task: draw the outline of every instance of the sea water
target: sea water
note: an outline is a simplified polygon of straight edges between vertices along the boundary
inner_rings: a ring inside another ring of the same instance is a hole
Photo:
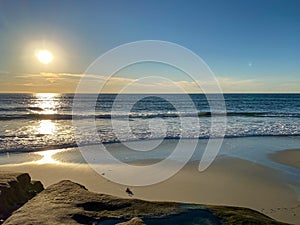
[[[131,94],[122,95],[122,101],[117,110],[111,110],[117,95],[113,94],[102,94],[96,96],[97,102],[92,102],[96,95],[88,94],[83,94],[79,97],[85,100],[80,104],[82,111],[76,111],[76,116],[72,111],[74,94],[0,94],[0,152],[36,151],[46,149],[68,148],[77,146],[72,119],[80,120],[85,123],[87,132],[83,130],[80,144],[110,143],[145,140],[166,139],[208,139],[211,135],[211,111],[205,94],[189,94],[193,104],[185,101],[186,96],[179,94],[171,94],[158,96]],[[300,135],[300,94],[224,94],[227,114],[227,122],[225,138],[242,137],[264,137],[268,136],[277,137],[283,136],[296,137]],[[199,124],[190,123],[183,128],[181,122],[181,118],[195,117],[199,118]],[[96,124],[98,137],[92,137],[87,133],[91,122]],[[94,112],[84,110],[91,104],[95,104]],[[112,126],[112,120],[118,120],[118,128]],[[129,110],[123,106],[133,105]],[[176,109],[173,105],[179,105],[180,110]],[[214,100],[214,95],[210,95],[210,99]],[[121,136],[116,135],[116,129]],[[156,126],[148,126],[154,123]],[[128,125],[131,131],[128,132]],[[215,101],[220,101],[217,97]]]

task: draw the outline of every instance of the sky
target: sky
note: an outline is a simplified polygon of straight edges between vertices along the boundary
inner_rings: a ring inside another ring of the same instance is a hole
[[[257,92],[300,92],[300,44],[300,0],[257,0],[247,1],[229,0],[225,1],[209,0],[205,1],[149,0],[114,0],[110,1],[92,0],[87,1],[77,0],[38,0],[34,1],[0,0],[0,75],[1,79],[0,92],[4,93],[13,92],[64,92],[71,93],[75,92],[79,81],[97,58],[106,52],[120,45],[141,40],[161,40],[175,43],[189,49],[202,58],[216,76],[223,91],[229,93],[240,92],[244,93]],[[155,63],[146,63],[142,65],[133,65],[118,72],[106,85],[105,92],[119,92],[122,88],[144,76],[150,76],[154,74],[171,80],[188,92],[201,92],[187,75],[172,67]],[[162,80],[157,80],[149,83],[147,88],[159,92],[175,92]],[[53,55],[53,61],[48,64],[41,63],[36,56],[38,49],[44,49],[50,51]],[[88,74],[92,83],[102,84],[106,78],[104,74]],[[144,88],[136,82],[136,92],[143,92]]]

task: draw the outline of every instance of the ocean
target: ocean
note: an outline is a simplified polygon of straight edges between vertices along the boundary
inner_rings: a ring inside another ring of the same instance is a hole
[[[77,146],[72,122],[72,118],[86,122],[87,126],[95,119],[97,127],[98,137],[91,137],[83,132],[81,142],[88,145],[95,143],[95,139],[104,143],[116,143],[122,141],[145,140],[154,140],[159,138],[172,139],[184,138],[189,139],[206,139],[210,136],[211,114],[205,95],[201,94],[190,94],[194,107],[186,102],[184,96],[179,94],[168,94],[169,102],[164,99],[164,95],[159,96],[128,94],[122,96],[122,105],[134,105],[128,112],[124,111],[111,112],[114,101],[117,95],[111,94],[99,94],[95,107],[95,112],[85,112],[86,104],[90,104],[95,95],[84,94],[80,97],[86,100],[82,102],[82,112],[72,116],[73,94],[0,94],[0,152],[21,152],[36,151],[48,149],[59,149]],[[300,94],[224,94],[227,113],[227,124],[225,138],[277,136],[300,136]],[[199,116],[200,128],[192,123],[182,131],[180,117]],[[112,120],[118,120],[118,132],[121,136],[117,137],[112,126]],[[130,135],[126,126],[128,119],[131,132],[135,135]],[[180,112],[175,108],[172,103],[180,105]],[[193,113],[193,107],[197,108],[197,115]],[[155,120],[155,126],[148,127]]]

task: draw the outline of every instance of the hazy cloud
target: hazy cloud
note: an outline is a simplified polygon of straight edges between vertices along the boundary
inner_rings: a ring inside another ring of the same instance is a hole
[[[84,75],[88,83],[83,91],[89,93],[93,88],[98,90],[102,86],[102,93],[119,93],[125,88],[124,92],[139,93],[178,93],[182,92],[182,89],[189,93],[203,93],[200,87],[204,87],[209,91],[216,84],[212,81],[198,81],[198,85],[196,82],[183,80],[181,81],[172,82],[162,78],[144,80],[122,77],[112,77],[108,79],[104,76],[91,74],[63,73],[57,73],[43,72],[36,74],[13,74],[6,71],[0,71],[1,77],[0,92],[55,92],[74,93],[80,80]],[[267,79],[240,79],[222,76],[224,77],[218,77],[217,79],[221,88],[224,93],[246,92],[299,92],[299,81],[291,81],[283,83],[281,80]]]

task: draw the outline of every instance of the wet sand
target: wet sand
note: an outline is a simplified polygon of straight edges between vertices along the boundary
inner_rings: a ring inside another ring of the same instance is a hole
[[[289,150],[279,151],[275,153],[273,153],[268,155],[270,159],[276,162],[286,165],[294,167],[300,169],[300,150],[298,149],[293,149]]]

